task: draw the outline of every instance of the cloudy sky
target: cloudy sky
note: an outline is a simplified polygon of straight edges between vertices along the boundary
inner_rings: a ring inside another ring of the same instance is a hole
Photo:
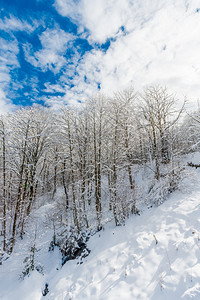
[[[19,106],[37,103],[55,107],[62,103],[70,103],[77,104],[83,102],[86,98],[100,90],[107,94],[132,86],[140,92],[145,85],[160,84],[166,86],[180,98],[186,95],[191,102],[200,98],[200,0],[194,0],[0,0],[0,112],[3,113]]]

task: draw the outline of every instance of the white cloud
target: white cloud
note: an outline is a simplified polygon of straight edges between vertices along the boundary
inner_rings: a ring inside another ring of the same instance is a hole
[[[2,38],[0,38],[0,114],[6,113],[8,111],[12,110],[14,106],[12,105],[10,101],[7,97],[8,86],[11,80],[10,73],[10,69],[14,68],[19,67],[19,63],[17,57],[17,55],[19,51],[18,46],[18,42],[14,39],[13,39],[9,41]]]
[[[48,29],[42,33],[40,37],[40,40],[42,45],[46,50],[50,50],[54,52],[61,53],[65,52],[68,42],[69,42],[74,39],[72,35],[67,33],[60,29]]]
[[[11,15],[8,17],[6,17],[2,19],[0,19],[0,30],[7,31],[7,32],[16,31],[23,31],[30,32],[34,31],[36,26],[37,26],[35,21],[34,24],[35,25],[32,25],[26,21],[20,20],[17,18]]]
[[[17,39],[14,36],[14,32],[19,31],[30,33],[35,30],[39,23],[36,21],[32,21],[32,24],[22,20],[20,20],[12,15],[11,16],[0,19],[0,30],[9,33],[9,39],[0,38],[0,115],[14,109],[16,107],[12,103],[10,99],[8,98],[9,86],[11,82],[11,76],[10,74],[11,70],[20,67],[18,59],[19,47]],[[20,87],[21,83],[17,83],[13,81],[11,86],[18,88]]]
[[[8,98],[7,98],[5,93],[0,86],[0,115],[6,114],[7,113],[15,109],[15,104],[14,106]]]
[[[131,30],[141,22],[141,25],[149,19],[155,11],[159,10],[165,3],[167,1],[161,0],[156,0],[152,1],[148,0],[139,0],[135,1],[131,0],[109,0],[111,1],[103,0],[81,0],[77,1],[73,0],[56,0],[54,5],[58,11],[62,16],[66,16],[70,18],[77,23],[80,27],[83,26],[89,30],[90,34],[89,40],[95,42],[104,43],[106,39],[118,36],[121,27],[125,26],[127,30]]]
[[[181,98],[185,93],[193,101],[199,97],[200,59],[200,30],[199,21],[200,23],[199,1],[195,0],[185,0],[181,1],[171,0],[134,0],[117,0],[113,1],[101,0],[80,0],[79,2],[64,0],[56,0],[55,5],[58,11],[64,16],[72,17],[79,25],[89,29],[89,35],[88,40],[91,42],[105,42],[107,38],[114,38],[109,48],[106,53],[96,49],[85,55],[77,67],[77,75],[72,82],[77,86],[73,89],[76,93],[74,99],[83,91],[82,98],[87,97],[88,93],[88,88],[91,87],[92,93],[99,82],[103,91],[109,93],[125,87],[131,84],[137,89],[141,90],[144,86],[154,84],[160,84],[168,86],[172,91],[177,93]],[[123,25],[125,32],[119,31]],[[87,81],[84,80],[85,76],[87,76]],[[72,6],[68,5],[73,2]]]
[[[18,47],[18,43],[16,39],[6,40],[2,38],[0,38],[0,56],[1,68],[6,68],[7,71],[6,65],[7,66],[12,66],[14,67],[19,66],[18,60],[17,59],[17,55],[19,51]]]
[[[45,85],[45,89],[44,92],[49,93],[65,93],[65,88],[64,88],[59,84],[52,84],[49,82],[44,84]]]
[[[69,45],[74,39],[73,35],[66,32],[57,28],[52,29],[46,29],[39,37],[41,42],[42,48],[41,50],[34,52],[30,44],[25,44],[23,48],[24,48],[25,56],[27,61],[32,64],[36,67],[40,67],[44,72],[48,69],[55,73],[59,72],[62,67],[67,63],[66,58],[62,55],[64,55]]]
[[[74,20],[77,20],[79,18],[80,14],[80,1],[68,0],[56,0],[54,4],[55,7],[62,16],[68,16]]]

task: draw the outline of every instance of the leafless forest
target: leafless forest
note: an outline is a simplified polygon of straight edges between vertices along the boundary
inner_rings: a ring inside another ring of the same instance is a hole
[[[198,149],[199,145],[199,137],[200,117],[199,110],[192,113],[187,113],[184,98],[181,108],[177,110],[177,99],[164,87],[148,87],[140,94],[130,89],[116,94],[111,98],[99,95],[86,101],[80,108],[71,108],[67,106],[56,112],[49,108],[39,107],[23,108],[9,114],[0,116],[0,220],[1,247],[2,252],[12,253],[17,239],[23,239],[26,223],[33,209],[39,206],[42,201],[57,201],[58,205],[53,222],[54,226],[58,224],[69,232],[80,236],[87,232],[101,230],[108,217],[114,220],[116,225],[123,225],[125,221],[130,215],[139,213],[138,206],[138,184],[135,179],[141,168],[147,168],[151,173],[151,186],[147,194],[153,205],[158,204],[166,199],[168,194],[177,188],[182,169],[181,156]],[[52,243],[57,243],[55,238]]]

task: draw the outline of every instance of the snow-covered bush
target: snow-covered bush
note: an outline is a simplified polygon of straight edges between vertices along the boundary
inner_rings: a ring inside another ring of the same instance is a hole
[[[30,276],[31,272],[35,270],[42,274],[43,274],[43,268],[40,263],[37,263],[36,261],[36,257],[35,257],[37,252],[39,252],[39,249],[37,249],[35,243],[30,247],[30,252],[28,256],[26,256],[23,262],[24,262],[25,266],[23,270],[21,275],[20,276],[21,279],[24,279],[26,276]]]

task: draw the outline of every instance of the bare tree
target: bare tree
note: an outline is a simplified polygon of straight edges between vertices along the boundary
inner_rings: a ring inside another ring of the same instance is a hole
[[[3,251],[6,251],[6,209],[7,211],[6,204],[6,134],[5,123],[3,117],[1,117],[0,122],[0,131],[2,146],[2,169],[3,177],[2,175],[3,181],[2,179],[3,192],[2,196],[3,200]]]
[[[160,178],[160,163],[167,164],[171,158],[171,154],[169,150],[168,136],[170,130],[176,123],[179,119],[184,107],[185,101],[181,109],[177,111],[175,107],[176,103],[175,95],[168,93],[166,88],[161,87],[157,87],[152,87],[146,88],[143,95],[141,95],[141,103],[140,107],[144,118],[144,125],[147,131],[149,138],[149,142],[152,146],[152,151],[151,153],[152,157],[155,161],[155,176],[158,181]]]

